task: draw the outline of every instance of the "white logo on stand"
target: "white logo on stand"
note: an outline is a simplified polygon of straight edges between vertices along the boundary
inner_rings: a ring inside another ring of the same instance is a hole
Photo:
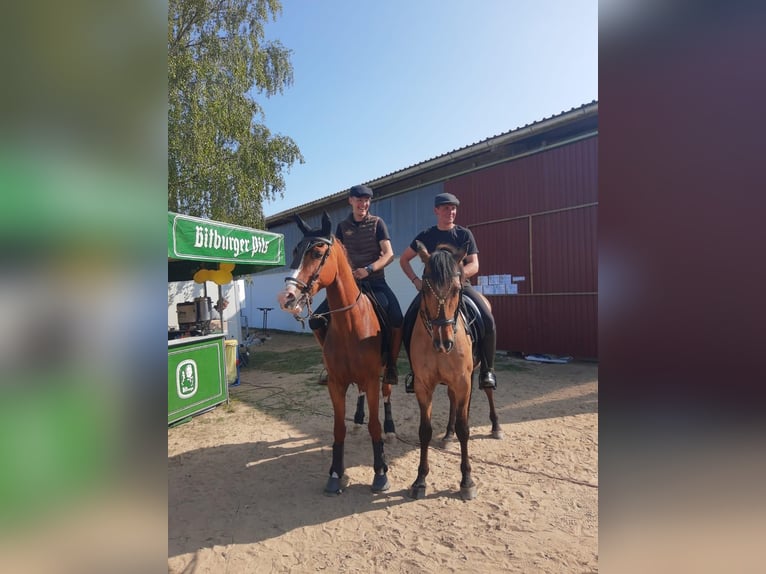
[[[179,363],[176,370],[176,383],[178,396],[183,399],[187,399],[191,397],[197,392],[198,386],[198,372],[196,362],[190,358]]]

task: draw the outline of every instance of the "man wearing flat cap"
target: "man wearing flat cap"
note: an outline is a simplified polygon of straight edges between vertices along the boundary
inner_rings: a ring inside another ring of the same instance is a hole
[[[398,384],[397,360],[401,346],[403,316],[398,300],[385,279],[384,268],[393,261],[394,255],[388,230],[384,220],[369,213],[370,204],[373,193],[372,189],[365,185],[356,185],[350,188],[348,201],[352,209],[348,217],[339,223],[334,235],[345,247],[352,269],[353,274],[358,283],[372,292],[376,300],[385,311],[388,325],[386,329],[387,339],[386,365],[383,382],[387,384]],[[309,319],[309,325],[322,345],[327,328],[325,319]],[[315,316],[329,311],[329,306],[326,300],[316,309]]]
[[[494,318],[484,299],[469,283],[468,279],[478,273],[479,269],[478,249],[472,231],[454,223],[460,202],[457,197],[447,192],[435,195],[434,210],[437,220],[437,224],[419,233],[400,257],[400,265],[405,274],[414,284],[418,293],[407,311],[404,321],[405,337],[405,348],[408,349],[410,337],[419,306],[422,282],[413,269],[410,262],[417,254],[416,242],[420,241],[431,254],[439,244],[449,244],[459,249],[467,245],[466,257],[463,261],[464,282],[463,293],[477,305],[486,329],[480,343],[481,367],[479,381],[480,388],[496,388],[496,378],[494,372],[494,363],[496,347],[496,335]],[[411,372],[405,380],[405,391],[414,393],[414,383]]]

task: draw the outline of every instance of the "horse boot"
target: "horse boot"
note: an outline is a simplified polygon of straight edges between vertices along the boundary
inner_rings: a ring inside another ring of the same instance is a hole
[[[496,345],[495,331],[485,334],[481,343],[481,368],[479,380],[479,387],[482,389],[496,389],[497,386],[494,371],[494,364]]]
[[[390,345],[384,377],[383,384],[398,385],[398,371],[397,364],[399,352],[401,347],[403,332],[403,328],[399,327],[390,329]]]

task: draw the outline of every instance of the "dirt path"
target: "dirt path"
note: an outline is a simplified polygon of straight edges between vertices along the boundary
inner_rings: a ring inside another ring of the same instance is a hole
[[[419,457],[417,401],[399,385],[393,389],[393,411],[398,436],[385,445],[391,488],[386,494],[371,494],[372,452],[366,426],[358,427],[351,420],[356,400],[354,388],[348,397],[348,429],[345,460],[351,484],[340,497],[322,495],[331,458],[332,410],[326,388],[316,384],[320,364],[301,374],[275,373],[257,368],[266,352],[285,351],[296,357],[316,351],[316,342],[309,336],[273,332],[270,340],[252,350],[253,368],[243,371],[240,386],[230,388],[231,402],[168,430],[169,528],[169,572],[175,572],[398,572],[596,572],[598,568],[598,437],[597,366],[593,364],[537,364],[518,359],[498,358],[497,410],[506,436],[500,441],[490,438],[487,400],[475,390],[471,412],[470,454],[479,497],[466,503],[458,495],[460,475],[458,446],[443,448],[436,439],[432,444],[427,498],[415,501],[407,497],[408,488],[416,476]],[[434,439],[442,437],[448,409],[446,392],[438,392],[434,405]]]

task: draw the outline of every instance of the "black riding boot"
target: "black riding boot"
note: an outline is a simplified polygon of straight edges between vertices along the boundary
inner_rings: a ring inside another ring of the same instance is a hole
[[[414,393],[414,376],[412,369],[410,354],[410,342],[420,302],[421,295],[419,291],[409,306],[404,318],[403,329],[403,335],[402,339],[408,359],[410,372],[405,377],[404,385],[406,393]]]
[[[481,356],[481,368],[479,382],[479,387],[483,389],[487,388],[496,389],[496,378],[494,372],[494,365],[496,346],[496,332],[485,333],[482,341]]]
[[[383,382],[387,384],[395,385],[398,384],[398,373],[397,362],[402,342],[403,332],[403,328],[399,327],[391,329],[389,349]]]

